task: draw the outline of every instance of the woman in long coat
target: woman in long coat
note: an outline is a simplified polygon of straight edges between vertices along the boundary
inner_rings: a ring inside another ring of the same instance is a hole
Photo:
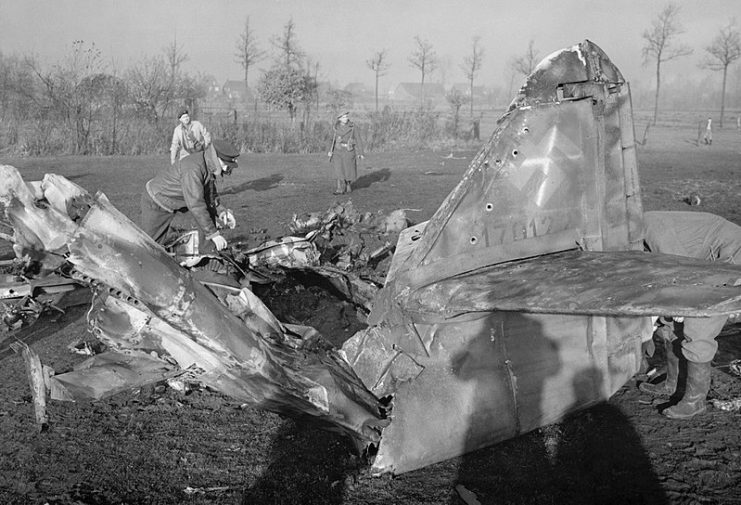
[[[349,119],[349,112],[344,112],[337,116],[337,121],[334,127],[334,135],[332,145],[328,154],[335,173],[337,184],[334,194],[339,194],[350,193],[352,190],[352,184],[357,178],[357,159],[364,157],[363,145],[358,132],[356,131],[355,126]]]

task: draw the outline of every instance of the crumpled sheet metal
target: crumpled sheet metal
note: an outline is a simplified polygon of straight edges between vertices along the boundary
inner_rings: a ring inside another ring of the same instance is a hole
[[[250,301],[261,309],[247,309],[238,316],[232,313],[204,286],[198,282],[158,245],[113,207],[104,195],[91,196],[71,182],[55,177],[46,177],[40,185],[26,185],[15,167],[0,165],[0,199],[14,228],[17,246],[38,256],[51,252],[65,255],[79,281],[106,286],[108,294],[128,304],[118,308],[124,312],[145,312],[150,321],[160,319],[173,328],[167,335],[185,346],[190,341],[207,350],[210,358],[215,358],[223,371],[218,378],[227,384],[228,394],[257,406],[285,413],[312,416],[350,435],[360,447],[378,440],[384,408],[363,386],[336,351],[316,340],[308,342],[299,350],[285,342],[290,339],[278,322],[264,318],[269,311],[255,298]],[[138,333],[126,329],[126,317],[120,316],[111,326],[123,340]],[[38,194],[38,186],[61,196],[50,202]],[[151,337],[164,358],[173,357],[163,352],[162,336],[152,333]]]
[[[468,315],[429,325],[415,324],[415,328],[379,326],[356,334],[342,347],[354,369],[369,388],[378,396],[393,395],[391,423],[384,431],[372,469],[375,474],[407,472],[496,443],[559,420],[568,414],[590,406],[611,396],[637,371],[641,358],[641,341],[651,337],[650,318],[605,318],[564,315],[539,315],[510,312],[491,312]],[[415,344],[414,334],[419,334],[419,343]]]
[[[125,391],[154,382],[165,380],[178,374],[176,367],[143,351],[129,351],[125,353],[113,352],[107,352],[93,356],[75,367],[74,371],[51,376],[49,380],[50,398],[54,400],[69,401],[84,398],[95,400],[101,400],[121,392]]]
[[[280,239],[269,241],[245,252],[249,260],[250,266],[280,266],[288,268],[299,268],[319,265],[320,254],[317,248],[308,238],[296,237],[284,237]]]
[[[388,328],[372,327],[357,333],[343,345],[342,351],[355,372],[377,397],[384,397],[397,391],[402,383],[413,380],[419,376],[425,368],[413,359],[398,343],[398,339],[389,339]]]

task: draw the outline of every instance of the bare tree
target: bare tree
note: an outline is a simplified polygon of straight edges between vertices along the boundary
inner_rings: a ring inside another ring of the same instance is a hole
[[[721,113],[720,114],[719,126],[723,128],[727,75],[728,67],[741,57],[741,37],[735,26],[735,19],[730,21],[726,27],[722,28],[713,40],[712,44],[705,48],[707,55],[701,66],[714,71],[722,71]]]
[[[421,71],[421,86],[420,90],[421,98],[421,103],[424,104],[424,89],[425,77],[433,72],[438,67],[438,59],[431,43],[421,39],[418,35],[414,39],[417,46],[416,50],[409,59],[409,61],[412,67]]]
[[[117,150],[118,130],[118,124],[124,104],[128,100],[129,94],[126,82],[118,76],[118,68],[114,59],[111,62],[112,73],[108,76],[105,89],[107,94],[107,98],[111,109],[110,119],[111,123],[110,137],[110,141],[107,154],[116,154]]]
[[[91,126],[99,109],[98,102],[95,98],[99,93],[101,80],[95,78],[103,69],[100,51],[93,44],[87,45],[81,40],[75,40],[71,52],[60,64],[55,65],[51,72],[43,72],[37,65],[34,60],[26,60],[42,84],[50,107],[58,117],[66,123],[75,133],[75,143],[72,150],[76,153],[85,153],[89,147],[88,142]]]
[[[308,127],[310,123],[311,104],[316,101],[318,96],[318,84],[316,76],[318,73],[318,62],[313,62],[311,58],[307,56],[305,59],[304,78],[305,91],[302,102],[303,102],[303,126]]]
[[[168,78],[170,82],[168,86],[171,94],[169,98],[174,102],[179,85],[179,81],[181,78],[181,67],[184,62],[188,61],[189,57],[184,51],[182,45],[177,45],[177,39],[175,38],[171,44],[164,49],[164,56],[168,66],[169,70]],[[191,110],[192,115],[197,111]],[[166,108],[162,113],[166,113]]]
[[[661,64],[674,59],[691,54],[693,50],[685,45],[674,45],[674,39],[684,31],[677,19],[680,9],[677,5],[669,3],[652,22],[652,27],[644,31],[642,36],[645,42],[642,52],[644,64],[653,59],[656,63],[655,71],[656,75],[656,85],[654,111],[652,125],[656,124],[658,113],[661,76]]]
[[[313,67],[313,79],[316,84],[316,92],[314,96],[316,112],[318,116],[319,113],[319,105],[320,97],[318,75],[318,71],[320,66],[319,62],[315,62],[311,67]]]
[[[248,75],[250,67],[260,61],[264,58],[264,51],[260,50],[255,39],[254,32],[250,29],[249,16],[245,19],[244,29],[239,38],[236,45],[235,60],[244,69],[244,77],[245,89],[248,89]]]
[[[481,68],[483,60],[484,50],[480,45],[480,36],[474,36],[472,40],[472,49],[470,55],[465,57],[463,64],[461,67],[469,83],[470,97],[470,115],[473,120],[474,96],[474,81],[477,74]]]
[[[512,59],[510,63],[511,68],[517,73],[526,76],[530,75],[534,70],[540,59],[538,52],[534,47],[534,41],[530,40],[526,53],[523,55]]]
[[[34,69],[39,66],[30,56],[22,57],[12,55],[8,56],[0,53],[0,121],[5,121],[10,118],[17,119],[31,117],[34,110],[38,110],[41,106]]]
[[[391,65],[387,61],[387,52],[385,48],[382,51],[376,52],[372,58],[366,61],[367,66],[375,73],[375,111],[378,112],[379,100],[379,78],[385,75]]]
[[[460,90],[453,88],[446,95],[446,100],[451,108],[452,120],[451,128],[453,133],[454,138],[458,138],[458,132],[460,120],[460,110],[463,105],[467,101],[467,97],[463,95]]]
[[[140,115],[144,116],[151,124],[157,124],[173,101],[174,91],[167,71],[166,62],[162,56],[145,58],[127,71],[126,78],[131,94],[132,99]]]
[[[189,59],[188,55],[183,50],[183,46],[178,46],[176,38],[172,43],[165,48],[164,52],[167,63],[170,70],[169,75],[170,81],[174,83],[180,72],[181,65]]]
[[[301,63],[304,57],[304,53],[300,48],[296,39],[295,28],[295,23],[291,17],[286,24],[281,35],[274,37],[270,42],[278,52],[276,59],[276,63],[287,69],[292,68],[296,69],[301,67]]]

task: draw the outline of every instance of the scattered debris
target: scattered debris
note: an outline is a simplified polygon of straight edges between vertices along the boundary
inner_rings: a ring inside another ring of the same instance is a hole
[[[560,427],[557,423],[543,427],[541,430],[543,437],[543,442],[546,454],[550,463],[555,464],[557,463],[558,451],[562,435]]]
[[[729,412],[735,412],[741,410],[741,398],[738,398],[730,400],[724,400],[714,399],[710,400],[713,406],[718,409]]]
[[[72,353],[88,356],[92,356],[104,352],[105,347],[102,343],[98,341],[79,340],[69,345],[68,348]]]
[[[0,166],[0,198],[9,221],[14,224],[18,257],[30,256],[38,266],[54,265],[54,274],[92,288],[94,296],[87,320],[96,337],[109,347],[107,362],[102,355],[93,356],[89,367],[51,378],[52,398],[103,398],[125,388],[139,387],[153,381],[162,381],[196,365],[201,370],[200,383],[240,401],[277,412],[312,417],[349,435],[361,452],[379,439],[382,428],[388,424],[386,406],[370,394],[337,351],[313,329],[280,323],[250,290],[218,283],[205,285],[119,211],[100,193],[94,196],[61,176],[48,173],[40,183],[25,183],[16,167]],[[49,201],[49,205],[36,205],[39,200]]]
[[[691,206],[698,206],[701,204],[702,200],[699,194],[695,193],[691,193],[683,199],[684,202]]]
[[[226,486],[204,487],[195,487],[187,486],[183,491],[186,495],[190,496],[198,494],[217,493],[222,493],[228,491],[233,488]]]
[[[455,489],[460,498],[464,501],[466,505],[481,505],[481,502],[477,498],[475,494],[469,490],[464,486],[460,484],[455,486]]]
[[[734,374],[738,376],[741,376],[741,359],[737,359],[730,362],[728,366],[729,366],[730,371]]]

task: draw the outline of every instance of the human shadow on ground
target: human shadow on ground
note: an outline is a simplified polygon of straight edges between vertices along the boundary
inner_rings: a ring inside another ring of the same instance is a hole
[[[271,444],[268,467],[254,484],[245,489],[242,498],[242,505],[271,504],[333,505],[343,503],[343,497],[346,487],[360,468],[359,458],[355,457],[351,442],[346,438],[337,433],[326,431],[308,422],[286,419]]]
[[[391,170],[388,168],[381,168],[383,169],[376,170],[370,173],[364,175],[355,180],[352,185],[353,189],[369,188],[373,184],[387,181],[391,175]]]
[[[272,174],[270,176],[250,181],[234,186],[229,187],[220,192],[222,195],[237,194],[241,193],[247,190],[262,191],[273,189],[285,178],[280,174]]]
[[[481,504],[508,503],[554,503],[585,504],[603,503],[668,504],[668,500],[636,431],[620,409],[606,402],[601,403],[571,415],[564,420],[463,456],[458,471],[457,483],[473,493]],[[503,360],[509,360],[519,399],[515,413],[524,430],[541,416],[540,424],[546,423],[548,404],[553,417],[555,395],[572,398],[565,412],[578,410],[596,401],[604,379],[602,370],[592,367],[586,367],[569,379],[563,375],[565,365],[558,356],[569,356],[571,349],[559,349],[564,343],[561,338],[553,339],[548,337],[524,315],[513,313],[505,318],[503,329],[505,344]],[[477,396],[485,401],[492,385],[482,381],[480,372],[475,375],[458,375],[463,379],[476,381]],[[472,415],[467,443],[475,440],[482,430],[482,419]],[[479,361],[487,354],[480,348],[485,339],[480,338],[477,345],[467,350],[468,360]],[[453,491],[450,504],[461,505],[462,499]],[[558,387],[558,381],[564,381],[565,390]]]

